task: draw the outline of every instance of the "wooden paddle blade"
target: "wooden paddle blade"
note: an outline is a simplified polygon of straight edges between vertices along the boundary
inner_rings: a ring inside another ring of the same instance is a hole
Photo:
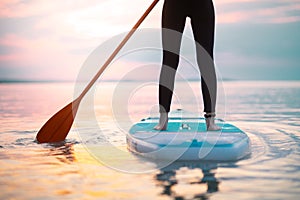
[[[39,131],[36,137],[37,141],[40,143],[46,143],[59,142],[65,140],[69,131],[70,130],[77,112],[80,102],[81,99],[77,99],[66,106],[49,119],[43,126]]]

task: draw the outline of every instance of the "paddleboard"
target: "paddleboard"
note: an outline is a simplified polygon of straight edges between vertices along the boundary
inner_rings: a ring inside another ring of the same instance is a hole
[[[128,149],[132,152],[145,157],[162,160],[190,160],[223,161],[233,161],[238,160],[250,154],[250,140],[247,134],[234,125],[216,118],[216,124],[223,128],[219,131],[206,131],[205,119],[201,117],[194,117],[172,116],[169,120],[168,126],[166,131],[160,131],[154,130],[154,126],[157,125],[159,118],[155,117],[150,117],[142,120],[131,127],[126,137],[127,141]]]

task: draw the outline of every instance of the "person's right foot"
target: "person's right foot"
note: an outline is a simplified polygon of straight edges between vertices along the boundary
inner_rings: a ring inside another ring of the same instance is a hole
[[[208,131],[216,131],[221,130],[221,126],[220,128],[219,126],[215,124],[215,119],[214,117],[210,117],[205,119],[206,121],[207,132]]]

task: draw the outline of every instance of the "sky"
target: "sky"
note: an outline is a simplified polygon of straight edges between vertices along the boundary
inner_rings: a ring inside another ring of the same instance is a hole
[[[63,1],[43,0],[0,0],[0,80],[75,80],[84,62],[94,49],[114,36],[129,30],[152,2],[148,0],[67,0]],[[216,15],[216,27],[215,60],[218,70],[224,79],[253,80],[300,80],[300,0],[214,0]],[[160,28],[163,0],[161,0],[143,23],[140,28]],[[190,31],[189,20],[184,33],[188,35]]]

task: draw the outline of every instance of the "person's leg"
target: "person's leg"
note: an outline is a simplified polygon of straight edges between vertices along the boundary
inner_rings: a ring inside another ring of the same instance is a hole
[[[216,126],[214,122],[216,102],[217,90],[217,86],[216,75],[215,71],[213,50],[214,46],[214,41],[215,19],[214,8],[212,0],[204,0],[200,1],[194,0],[191,9],[191,21],[194,37],[196,42],[197,60],[199,67],[201,75],[201,86],[203,98],[204,105],[204,109],[207,127],[207,130],[219,130],[221,127]],[[204,48],[206,52],[203,51],[203,47]]]
[[[166,130],[167,126],[168,118],[168,113],[170,110],[170,106],[172,98],[173,93],[175,76],[179,61],[179,56],[181,40],[181,36],[184,28],[186,16],[182,6],[184,1],[165,0],[163,8],[162,17],[162,34],[163,56],[162,66],[161,70],[159,84],[159,89],[160,119],[159,124],[154,129],[161,130]]]

